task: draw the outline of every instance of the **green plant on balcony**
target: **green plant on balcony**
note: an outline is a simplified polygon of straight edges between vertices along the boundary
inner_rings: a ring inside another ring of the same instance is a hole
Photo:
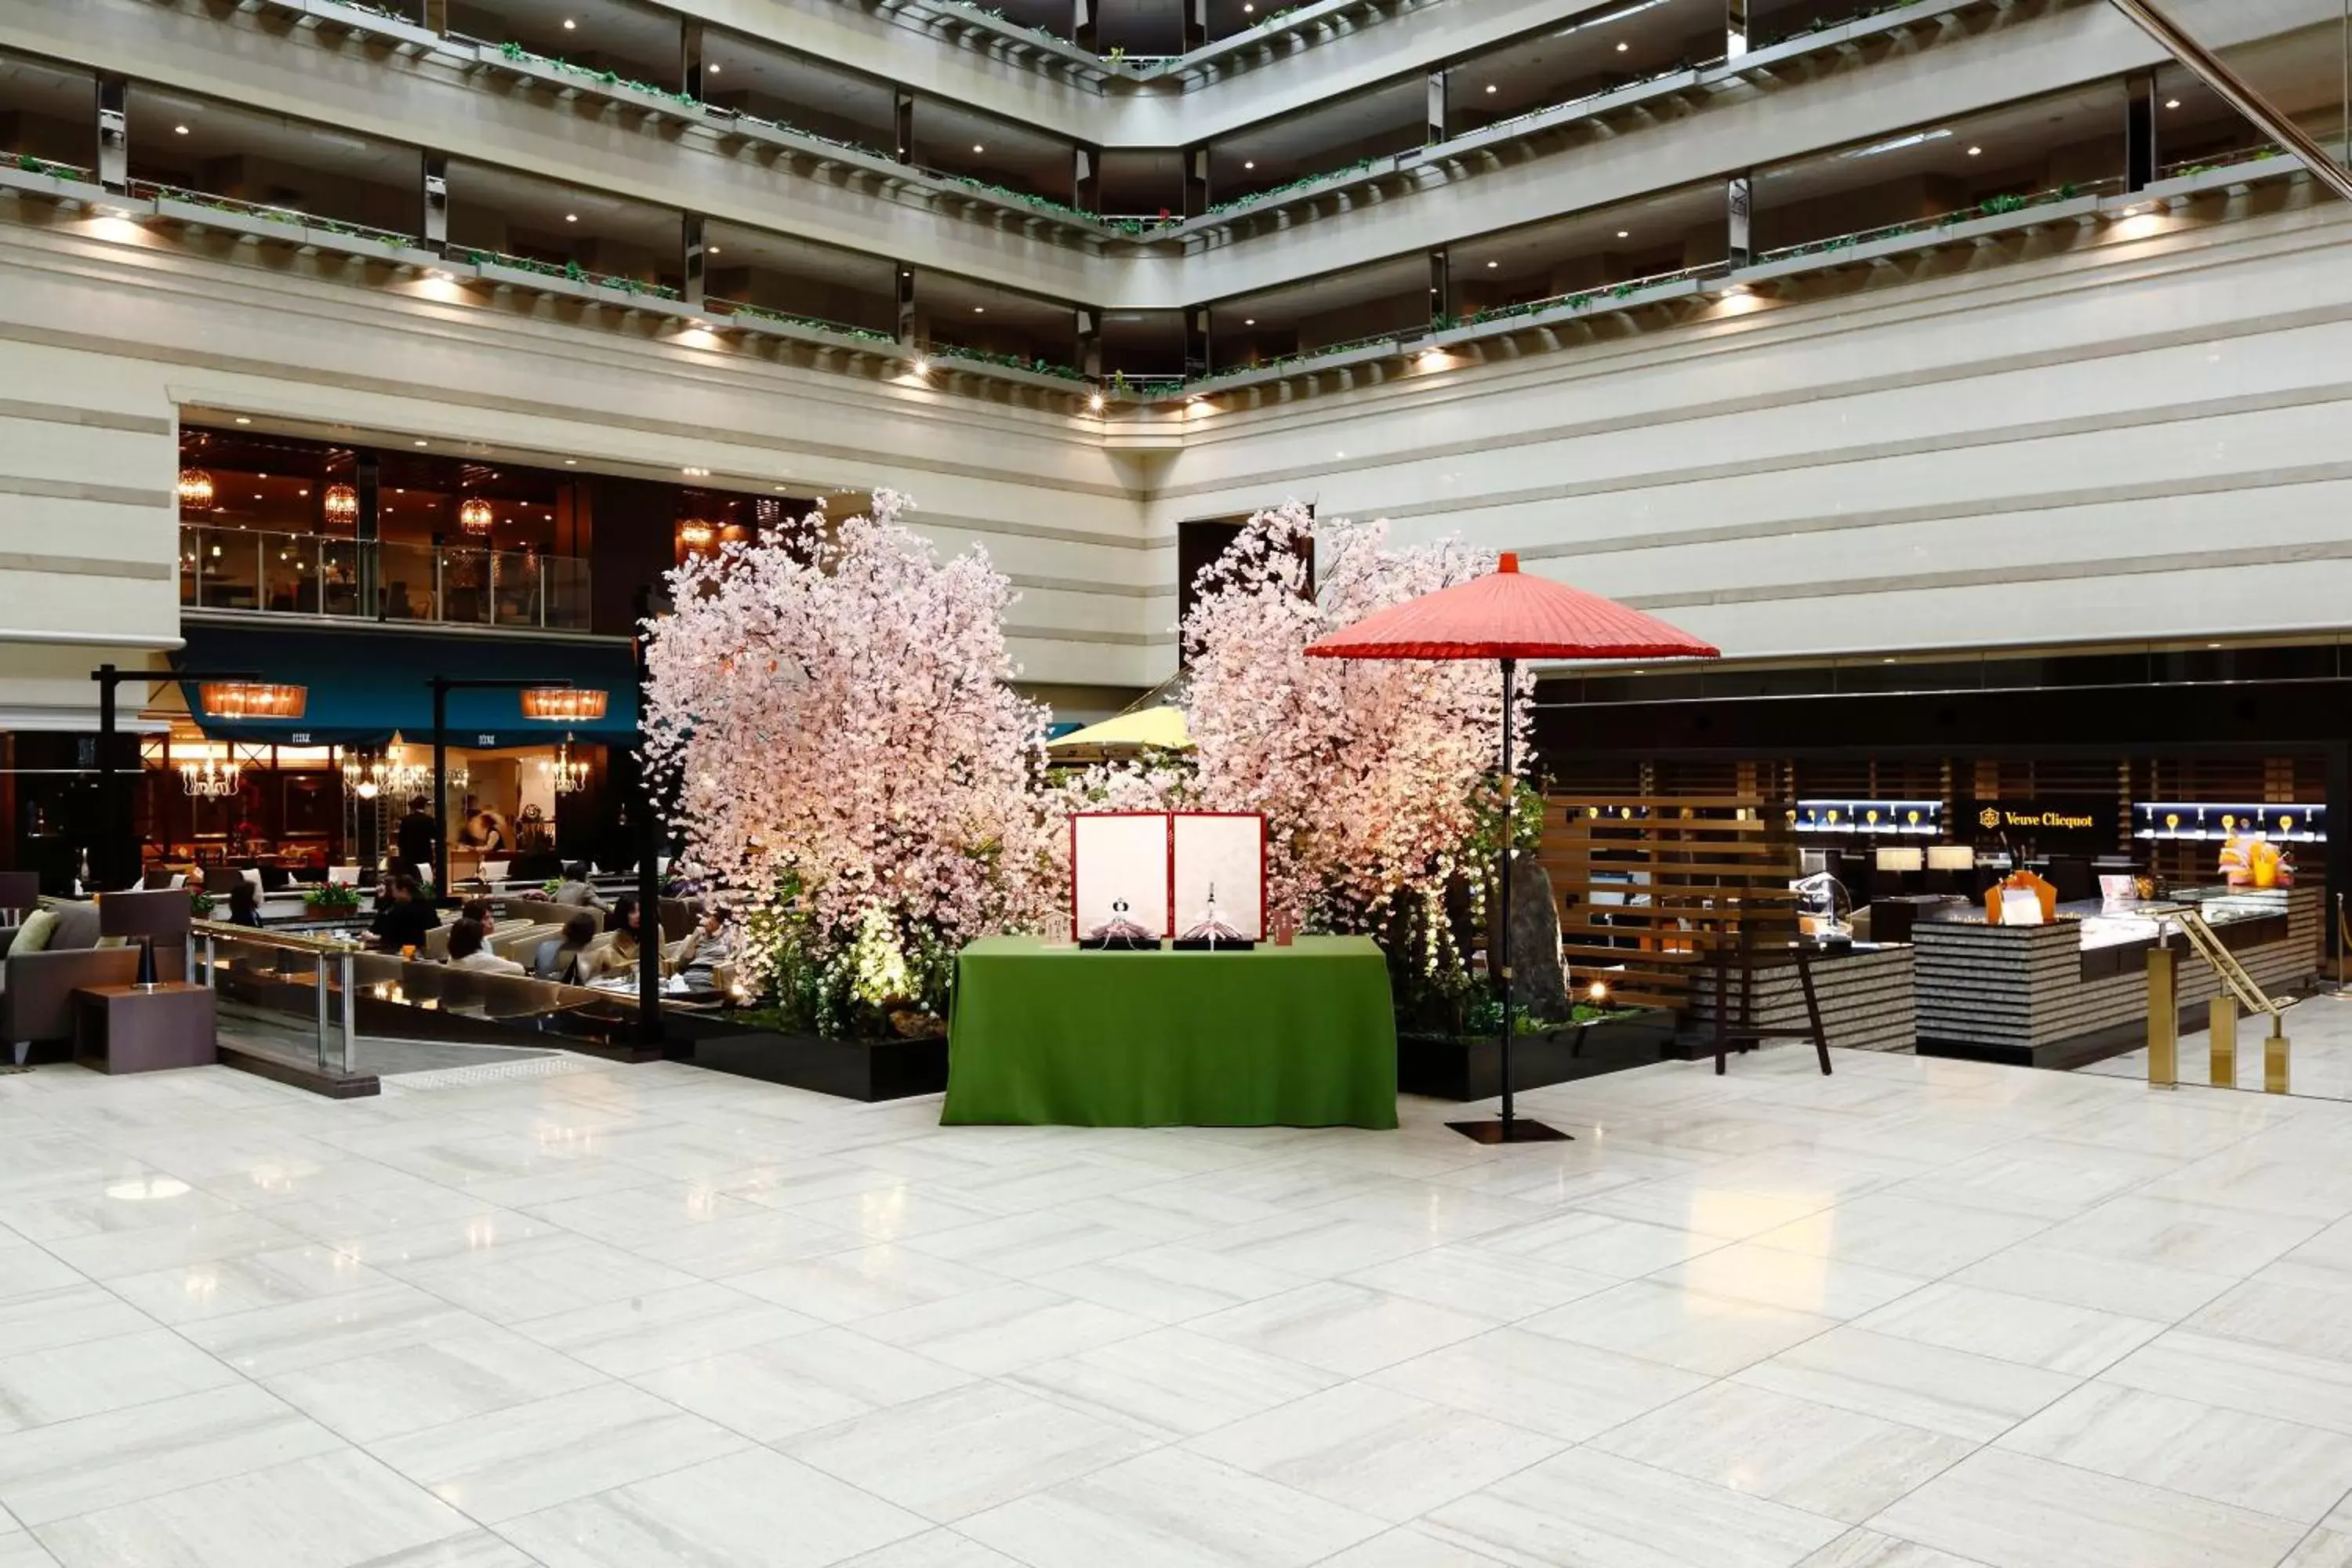
[[[826,333],[894,345],[898,341],[893,334],[821,319],[803,317],[752,306],[736,305],[727,312],[732,318],[772,323],[790,330]]]
[[[1343,182],[1370,171],[1381,160],[1365,157],[1341,168],[1295,179],[1246,196],[1211,205],[1202,213],[1204,216],[1219,216],[1243,209],[1259,207],[1296,195],[1311,188]]]
[[[1076,367],[1041,358],[1033,358],[950,344],[934,344],[931,350],[933,356],[950,358],[1075,381],[1083,379],[1083,374]]]

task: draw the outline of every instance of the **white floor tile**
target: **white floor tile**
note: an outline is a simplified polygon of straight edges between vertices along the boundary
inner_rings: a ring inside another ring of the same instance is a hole
[[[261,1388],[241,1382],[208,1391],[169,1397],[0,1436],[0,1504],[26,1525],[45,1524],[344,1447],[343,1440]]]
[[[2209,1568],[2212,1565],[2273,1563],[2296,1544],[2305,1527],[2241,1510],[1990,1447],[1969,1458],[1894,1504],[1870,1522],[1872,1528],[1998,1568]]]
[[[1835,1521],[1588,1449],[1576,1448],[1430,1513],[1422,1526],[1439,1539],[1516,1564],[1572,1564],[1579,1568],[1789,1568],[1844,1531]]]
[[[2079,1379],[2021,1364],[1843,1326],[1736,1373],[1738,1382],[1975,1442],[1986,1442],[2074,1388]]]
[[[1304,1568],[1380,1531],[1379,1521],[1181,1450],[1166,1449],[1045,1489],[962,1521],[961,1530],[1035,1568],[1096,1568],[1116,1563],[1126,1568]]]
[[[1404,1523],[1434,1507],[1485,1486],[1561,1449],[1564,1440],[1359,1381],[1303,1398],[1193,1439],[1187,1447],[1234,1467],[1391,1523]]]
[[[1013,1384],[1074,1409],[1134,1428],[1144,1435],[1170,1441],[1205,1432],[1326,1389],[1339,1381],[1338,1374],[1257,1352],[1183,1328],[1170,1328],[1119,1341],[1070,1357],[1027,1366],[1008,1378]]]
[[[1711,1376],[1724,1376],[1835,1327],[1837,1319],[1690,1289],[1661,1278],[1630,1281],[1524,1321],[1519,1326],[1532,1332],[1642,1358]]]
[[[1854,1326],[1876,1333],[2021,1363],[2075,1376],[2091,1376],[2166,1331],[2162,1322],[1948,1282],[1927,1286],[1856,1321]]]
[[[1705,1377],[1612,1351],[1570,1343],[1517,1329],[1507,1327],[1384,1369],[1371,1379],[1380,1385],[1570,1441],[1581,1441],[1706,1385]]]
[[[929,1529],[925,1521],[775,1452],[752,1448],[506,1521],[501,1531],[550,1568],[646,1568],[667,1563],[759,1563],[763,1568],[822,1568]]]
[[[1307,1287],[1193,1321],[1190,1326],[1199,1332],[1347,1376],[1360,1376],[1490,1330],[1491,1321],[1353,1284],[1328,1282]]]
[[[775,1442],[891,1406],[920,1400],[974,1381],[972,1373],[844,1329],[835,1328],[772,1340],[750,1347],[651,1369],[634,1377],[637,1385],[705,1418],[761,1442]]]

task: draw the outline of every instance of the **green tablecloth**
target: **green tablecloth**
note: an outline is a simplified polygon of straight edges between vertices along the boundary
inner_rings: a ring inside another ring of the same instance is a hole
[[[1087,952],[1027,936],[980,939],[959,953],[950,1037],[950,1076],[942,1122],[1118,1126],[1259,1125],[1396,1127],[1396,1052],[1393,1014],[1384,958],[1368,937],[1301,937],[1288,949],[1263,943],[1249,952]]]

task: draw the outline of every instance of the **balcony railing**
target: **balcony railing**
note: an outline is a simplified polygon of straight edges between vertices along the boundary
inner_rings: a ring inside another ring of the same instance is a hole
[[[194,608],[585,632],[590,629],[590,567],[585,560],[470,546],[400,543],[184,523],[181,530],[181,603]]]

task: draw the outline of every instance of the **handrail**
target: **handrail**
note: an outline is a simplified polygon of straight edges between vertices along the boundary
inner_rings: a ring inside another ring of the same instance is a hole
[[[197,917],[190,921],[191,935],[232,939],[250,944],[314,953],[336,954],[367,948],[365,941],[356,935],[346,937],[314,937],[262,927],[252,927]]]

